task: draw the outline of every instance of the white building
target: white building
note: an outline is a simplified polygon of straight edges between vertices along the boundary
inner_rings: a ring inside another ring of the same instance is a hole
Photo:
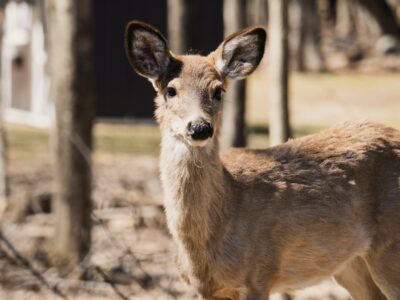
[[[49,77],[46,71],[46,65],[47,57],[45,49],[45,42],[43,14],[37,6],[32,6],[29,2],[13,0],[8,2],[5,8],[4,21],[4,28],[2,44],[1,67],[2,86],[1,86],[4,114],[6,121],[23,124],[41,127],[49,127],[53,113],[53,106],[49,99],[50,83]]]

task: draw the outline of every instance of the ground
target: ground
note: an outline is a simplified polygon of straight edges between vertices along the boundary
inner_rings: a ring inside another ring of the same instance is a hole
[[[93,161],[93,200],[94,204],[93,223],[93,245],[90,255],[75,269],[63,277],[50,265],[47,250],[51,245],[55,221],[50,207],[53,196],[53,176],[51,148],[47,131],[12,125],[6,126],[9,145],[9,174],[11,191],[9,205],[1,222],[0,249],[0,299],[57,299],[59,293],[70,299],[194,299],[194,292],[182,283],[177,276],[174,264],[175,245],[166,229],[158,171],[159,131],[155,125],[112,124],[98,123],[95,127],[95,149]],[[311,133],[345,120],[357,118],[376,120],[400,128],[399,108],[400,75],[394,74],[370,75],[328,75],[295,75],[292,82],[292,117],[295,136]],[[259,74],[250,81],[248,115],[251,147],[267,147],[268,141],[266,133],[268,110],[264,99],[268,87],[259,83],[267,81]],[[297,293],[294,299],[350,299],[345,291],[330,281]]]

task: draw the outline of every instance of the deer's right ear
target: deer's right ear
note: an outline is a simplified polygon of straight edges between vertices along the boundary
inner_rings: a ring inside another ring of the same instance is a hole
[[[171,58],[166,40],[158,30],[148,24],[138,21],[132,21],[127,24],[125,32],[125,50],[130,63],[134,69],[138,74],[151,79],[156,79],[166,71]]]
[[[266,38],[266,32],[264,28],[259,26],[253,26],[233,34],[226,38],[216,51],[210,54],[214,56],[216,66],[220,73],[224,76],[231,79],[242,79],[249,75],[256,69],[262,58],[264,53]]]

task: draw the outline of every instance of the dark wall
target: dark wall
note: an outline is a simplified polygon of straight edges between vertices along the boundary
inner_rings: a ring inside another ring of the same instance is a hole
[[[137,75],[131,68],[125,56],[123,39],[125,26],[131,19],[137,19],[148,22],[156,27],[166,36],[167,20],[167,9],[166,0],[146,0],[142,1],[126,0],[116,0],[112,1],[96,0],[94,4],[95,18],[95,75],[97,99],[97,116],[102,117],[152,118],[154,109],[153,100],[155,93],[151,85],[147,80]],[[199,44],[193,45],[193,49],[197,52],[205,54],[215,49],[223,37],[222,16],[222,0],[204,0],[198,9],[199,16],[198,25],[201,30],[199,36]]]
[[[125,25],[132,19],[139,19],[151,23],[165,33],[166,23],[166,6],[165,1],[155,0],[136,1],[128,0],[116,0],[112,1],[98,0],[94,2],[95,8],[95,75],[97,103],[96,107],[98,116],[103,117],[152,117],[153,105],[151,100],[154,96],[150,83],[136,75],[131,68],[126,58],[124,50],[124,33]]]

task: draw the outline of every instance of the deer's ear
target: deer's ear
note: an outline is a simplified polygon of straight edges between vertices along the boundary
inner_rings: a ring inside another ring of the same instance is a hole
[[[132,21],[127,24],[125,32],[125,50],[130,63],[134,69],[138,74],[148,78],[155,79],[165,72],[170,61],[171,57],[166,40],[158,30],[148,24],[138,21]]]
[[[264,28],[257,26],[248,28],[233,34],[226,38],[213,54],[216,67],[223,76],[232,79],[241,79],[252,73],[256,69],[262,58],[264,53],[266,38],[266,32]]]

